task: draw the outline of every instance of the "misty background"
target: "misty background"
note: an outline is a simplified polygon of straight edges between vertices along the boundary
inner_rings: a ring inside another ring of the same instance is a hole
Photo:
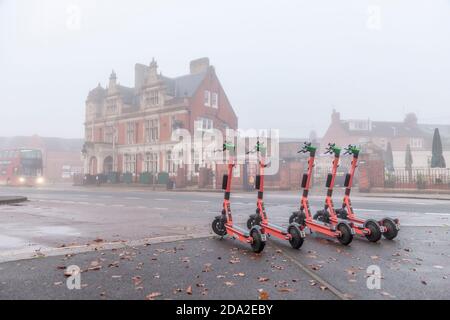
[[[450,0],[376,0],[242,1],[180,0],[124,1],[90,0],[78,1],[44,0],[24,1],[0,0],[0,136],[33,135],[83,138],[85,101],[89,90],[100,82],[104,87],[113,68],[116,72],[120,83],[131,87],[134,82],[134,63],[148,64],[154,56],[165,76],[177,76],[188,73],[189,61],[201,57],[209,57],[239,118],[240,128],[280,128],[282,137],[306,137],[312,129],[321,136],[328,126],[332,109],[340,111],[343,118],[402,121],[406,113],[415,112],[422,123],[449,124],[450,118]]]

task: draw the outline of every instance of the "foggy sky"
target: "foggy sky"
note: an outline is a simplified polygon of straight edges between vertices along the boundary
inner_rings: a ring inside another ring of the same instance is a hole
[[[306,137],[313,128],[322,136],[330,121],[331,109],[336,108],[344,118],[401,121],[407,112],[416,112],[420,122],[450,124],[450,0],[285,0],[281,1],[189,0],[118,1],[102,0],[67,1],[55,0],[0,0],[0,136],[33,135],[80,138],[84,135],[83,122],[87,93],[100,82],[105,86],[112,69],[116,71],[120,84],[133,87],[135,62],[148,64],[154,56],[165,76],[177,76],[189,73],[189,60],[205,56],[209,57],[239,118],[240,128],[279,128],[283,137]],[[79,25],[74,18],[79,10],[81,19]]]

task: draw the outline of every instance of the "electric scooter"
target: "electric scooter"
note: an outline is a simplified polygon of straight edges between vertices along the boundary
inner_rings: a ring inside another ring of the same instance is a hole
[[[345,221],[339,221],[336,217],[332,204],[331,198],[332,192],[332,188],[330,188],[334,183],[329,174],[327,181],[328,192],[327,195],[327,200],[325,204],[325,210],[330,210],[332,213],[328,222],[315,220],[312,215],[310,209],[308,197],[312,178],[316,151],[317,149],[309,143],[305,142],[303,148],[297,153],[309,153],[308,170],[303,176],[302,181],[303,194],[300,203],[300,210],[293,213],[288,221],[291,223],[295,222],[308,228],[311,233],[316,232],[337,239],[342,245],[348,245],[352,242],[355,232],[352,223]],[[326,153],[332,153],[336,156],[333,162],[333,170],[337,170],[340,153],[340,149],[335,146],[336,145],[329,144]]]
[[[355,229],[357,234],[364,236],[370,241],[375,242],[379,240],[382,234],[386,239],[390,240],[394,239],[398,234],[399,228],[399,220],[387,217],[378,222],[373,219],[364,220],[357,217],[354,213],[350,198],[351,189],[353,184],[353,180],[358,164],[358,159],[360,151],[355,145],[350,145],[344,150],[346,150],[345,154],[349,154],[353,156],[349,173],[347,173],[344,184],[345,188],[345,194],[343,199],[343,203],[341,208],[335,210],[338,218],[345,219],[360,225],[361,226]]]
[[[250,231],[255,225],[259,225],[267,236],[269,237],[273,236],[282,240],[288,240],[293,249],[299,249],[303,244],[305,236],[304,226],[301,226],[295,223],[292,223],[286,228],[269,223],[268,217],[265,208],[263,199],[264,189],[264,169],[268,166],[265,162],[265,156],[266,148],[258,141],[254,150],[246,153],[248,154],[256,152],[258,156],[259,173],[256,177],[255,183],[255,187],[258,191],[256,214],[250,215],[246,225]]]
[[[231,183],[233,175],[233,170],[236,164],[235,161],[235,145],[230,143],[225,143],[223,146],[223,152],[229,151],[230,156],[227,173],[223,176],[222,187],[225,190],[223,202],[223,207],[221,215],[215,217],[212,223],[212,228],[215,233],[223,238],[226,234],[227,235],[242,242],[250,244],[252,249],[255,253],[259,253],[263,251],[266,241],[266,235],[261,227],[257,225],[254,226],[248,231],[235,225],[234,226],[231,210],[230,198],[231,194]]]

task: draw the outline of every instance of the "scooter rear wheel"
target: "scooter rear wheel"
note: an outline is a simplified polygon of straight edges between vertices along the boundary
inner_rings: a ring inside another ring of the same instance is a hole
[[[291,226],[288,231],[291,236],[291,238],[289,241],[293,249],[299,249],[303,244],[304,240],[301,236],[300,230],[295,226]]]
[[[398,234],[398,230],[396,224],[390,219],[387,218],[382,221],[383,226],[388,230],[384,232],[383,231],[383,235],[386,239],[390,240],[393,240]]]
[[[212,223],[212,228],[214,232],[215,233],[220,236],[222,236],[226,235],[227,232],[224,224],[223,221],[222,217],[218,216],[217,218],[216,216]]]
[[[352,232],[350,228],[347,224],[343,223],[342,223],[337,226],[338,231],[342,234],[338,237],[339,242],[343,245],[348,245],[352,242],[353,238],[353,236]]]
[[[252,237],[253,241],[251,244],[251,245],[253,252],[258,253],[262,252],[264,249],[265,245],[265,241],[262,240],[262,238],[261,231],[255,228],[256,229],[251,230],[250,235]]]
[[[364,227],[370,230],[370,234],[366,235],[366,238],[371,242],[377,242],[381,239],[382,235],[381,230],[380,232],[380,227],[376,221],[367,221]]]

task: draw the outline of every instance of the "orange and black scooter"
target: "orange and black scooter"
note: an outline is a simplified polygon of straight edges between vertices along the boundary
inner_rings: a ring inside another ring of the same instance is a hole
[[[345,194],[341,208],[334,210],[339,218],[349,220],[355,224],[355,230],[358,235],[365,236],[369,241],[374,242],[380,240],[382,234],[386,239],[390,240],[394,239],[398,234],[399,228],[399,220],[387,217],[379,221],[372,219],[368,219],[366,220],[358,218],[354,213],[350,198],[351,189],[353,184],[353,180],[358,164],[358,159],[360,151],[355,145],[350,145],[344,150],[346,150],[345,154],[349,154],[353,156],[349,173],[347,173],[344,184],[345,188]]]
[[[309,153],[308,167],[308,171],[303,175],[302,182],[303,193],[300,204],[300,210],[293,213],[288,221],[291,223],[295,222],[308,228],[311,233],[316,232],[323,235],[338,239],[339,242],[344,245],[348,245],[352,242],[355,232],[351,222],[343,221],[338,220],[334,211],[331,198],[334,182],[332,174],[328,175],[327,184],[328,191],[324,210],[330,212],[330,219],[327,221],[322,221],[314,219],[311,213],[308,198],[309,190],[313,173],[316,150],[310,143],[305,142],[304,146],[298,153]],[[333,161],[333,172],[336,172],[338,167],[340,154],[340,149],[335,146],[335,144],[329,144],[326,153],[334,154],[335,157]]]
[[[230,158],[229,160],[227,173],[223,177],[222,188],[225,190],[224,195],[222,215],[216,216],[212,223],[212,228],[215,233],[223,238],[226,234],[227,235],[240,241],[251,245],[252,249],[255,253],[259,253],[263,251],[266,241],[266,235],[261,227],[257,225],[254,226],[248,231],[233,224],[230,201],[231,191],[231,183],[233,175],[233,170],[236,164],[235,161],[235,155],[236,149],[234,144],[228,143],[223,144],[223,152],[229,151]]]
[[[274,236],[273,237],[283,240],[288,240],[293,249],[299,249],[302,245],[304,241],[305,235],[304,227],[294,222],[292,223],[286,228],[269,223],[263,199],[264,191],[264,169],[268,166],[265,162],[265,156],[266,148],[258,141],[256,146],[253,151],[247,153],[257,152],[258,158],[259,173],[256,177],[255,182],[255,187],[258,191],[256,214],[251,214],[246,224],[250,231],[255,225],[259,225],[268,237]]]

